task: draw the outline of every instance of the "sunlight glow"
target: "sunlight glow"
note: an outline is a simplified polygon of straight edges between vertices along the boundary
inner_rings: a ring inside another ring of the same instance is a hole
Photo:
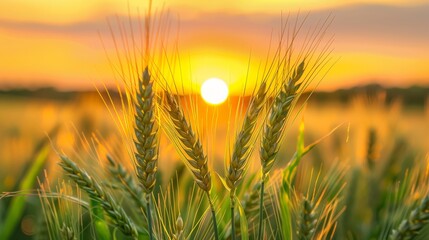
[[[216,105],[224,102],[228,96],[228,92],[229,92],[227,84],[222,80],[218,78],[210,78],[203,83],[201,87],[201,94],[203,99],[208,103]]]

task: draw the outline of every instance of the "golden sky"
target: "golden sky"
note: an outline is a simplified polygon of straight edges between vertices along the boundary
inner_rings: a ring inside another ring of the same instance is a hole
[[[154,9],[159,9],[163,6],[169,9],[173,29],[179,26],[179,50],[191,65],[193,81],[200,83],[207,78],[216,77],[222,78],[233,85],[245,79],[249,57],[256,62],[264,59],[270,42],[270,34],[278,29],[282,13],[290,13],[294,15],[299,10],[302,16],[310,13],[303,32],[309,31],[318,20],[325,19],[331,14],[334,19],[326,34],[334,37],[331,56],[336,63],[320,85],[320,89],[332,89],[375,82],[387,85],[406,86],[417,84],[429,85],[429,1],[380,0],[376,1],[352,0],[348,1],[332,0],[319,1],[315,0],[271,0],[257,1],[239,0],[231,1],[223,0],[213,1],[169,0],[154,2]],[[135,0],[124,1],[120,0],[36,0],[1,0],[0,5],[0,87],[28,87],[53,86],[64,89],[91,89],[95,81],[111,82],[113,77],[106,55],[111,50],[108,42],[106,51],[101,43],[111,40],[108,23],[118,17],[136,20],[138,11],[143,12],[147,5],[147,1]]]

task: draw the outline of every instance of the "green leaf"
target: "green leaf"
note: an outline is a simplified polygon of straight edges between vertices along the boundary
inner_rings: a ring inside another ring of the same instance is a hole
[[[218,177],[220,180],[222,184],[225,188],[226,189],[229,191],[231,190],[228,186],[225,179],[221,176],[220,177],[219,173],[215,172]]]

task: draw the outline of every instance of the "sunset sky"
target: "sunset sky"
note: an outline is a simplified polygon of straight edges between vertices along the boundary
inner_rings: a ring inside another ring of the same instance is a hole
[[[179,48],[182,55],[187,57],[191,64],[193,81],[200,82],[211,77],[218,77],[233,83],[245,77],[250,52],[252,60],[264,59],[270,40],[270,34],[276,31],[283,12],[294,15],[298,11],[304,16],[309,12],[308,25],[332,15],[334,19],[328,30],[327,34],[334,37],[332,58],[336,63],[321,84],[319,89],[333,89],[376,82],[390,86],[429,85],[429,1],[419,1],[381,0],[377,1],[361,0],[342,1],[338,0],[300,0],[228,1],[224,0],[212,1],[168,0],[154,2],[154,9],[159,9],[164,5],[171,13],[172,29],[179,25]],[[36,0],[1,0],[0,5],[0,88],[53,86],[62,89],[91,89],[96,81],[112,82],[112,75],[102,42],[110,40],[108,24],[115,16],[124,17],[137,18],[138,8],[142,13],[148,4],[144,0],[129,0],[129,9],[127,1],[117,0]]]

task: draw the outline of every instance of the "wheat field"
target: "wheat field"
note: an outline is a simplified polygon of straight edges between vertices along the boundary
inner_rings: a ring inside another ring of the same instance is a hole
[[[112,57],[112,68],[117,80],[116,88],[101,88],[85,93],[56,93],[51,96],[21,96],[4,94],[0,96],[0,219],[0,239],[261,239],[426,239],[429,234],[429,165],[427,136],[429,115],[428,98],[417,104],[409,104],[403,99],[390,97],[388,90],[366,91],[348,95],[347,99],[322,97],[316,87],[336,62],[329,57],[333,42],[325,34],[331,20],[327,19],[305,34],[301,43],[296,26],[305,23],[298,20],[286,22],[263,63],[249,66],[249,78],[257,79],[255,86],[247,88],[243,82],[243,94],[232,95],[222,106],[207,105],[196,92],[189,92],[187,78],[176,74],[183,66],[177,48],[168,48],[166,26],[154,16],[142,20],[142,29],[139,35],[123,24],[119,32],[112,31],[112,38],[118,42],[117,48],[128,48],[137,42],[143,44]]]

